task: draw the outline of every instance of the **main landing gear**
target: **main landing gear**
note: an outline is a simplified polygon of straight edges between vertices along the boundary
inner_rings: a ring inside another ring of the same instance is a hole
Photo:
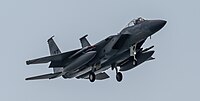
[[[90,82],[94,82],[96,78],[96,76],[94,72],[101,67],[100,63],[95,64],[93,67],[92,65],[92,69],[89,75],[89,78]]]
[[[116,71],[116,80],[119,82],[121,82],[123,78],[123,76],[121,72],[119,72],[117,66],[114,64],[113,63],[111,67],[113,68],[111,68],[112,70],[115,69]]]

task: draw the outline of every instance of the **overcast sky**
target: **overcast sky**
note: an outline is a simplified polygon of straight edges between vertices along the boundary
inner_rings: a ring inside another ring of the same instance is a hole
[[[131,101],[199,101],[200,87],[200,73],[199,59],[200,55],[199,38],[200,8],[198,0],[113,0],[59,0],[1,0],[0,3],[0,50],[0,55],[1,67],[0,75],[1,79],[0,86],[0,100],[3,101],[110,101],[108,100],[120,101],[124,100]],[[115,71],[108,70],[107,73],[112,77],[109,79],[92,83],[87,80],[79,80],[75,79],[65,80],[61,78],[51,80],[29,81],[24,80],[26,77],[48,73],[53,71],[48,68],[48,64],[27,66],[25,63],[26,60],[49,55],[47,43],[47,39],[53,35],[55,35],[55,40],[62,51],[67,51],[80,47],[79,38],[87,33],[89,41],[93,44],[110,35],[115,34],[121,30],[130,20],[138,17],[143,17],[147,19],[163,19],[168,21],[165,27],[154,35],[145,43],[144,47],[155,45],[154,50],[156,51],[154,55],[156,59],[153,61],[147,62],[127,72],[123,72],[124,78],[122,82],[118,83],[115,78]]]

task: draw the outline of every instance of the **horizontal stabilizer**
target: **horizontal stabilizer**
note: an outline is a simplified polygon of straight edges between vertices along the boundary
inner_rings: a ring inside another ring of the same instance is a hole
[[[53,73],[41,75],[27,78],[24,80],[33,80],[46,79],[52,79],[58,77],[58,76],[61,72],[57,73]]]
[[[55,55],[49,56],[44,57],[36,59],[26,61],[27,66],[28,65],[30,64],[34,64],[47,63],[53,61],[62,61],[63,59],[68,57],[76,52],[80,50],[81,49],[76,49],[78,50],[75,50],[63,53]]]
[[[65,63],[61,61],[52,61],[49,66],[49,68],[60,68],[66,65],[65,64]]]

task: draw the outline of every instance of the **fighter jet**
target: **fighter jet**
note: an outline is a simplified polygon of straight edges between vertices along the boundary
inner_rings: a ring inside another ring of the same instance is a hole
[[[92,46],[86,38],[88,36],[86,35],[80,38],[82,48],[66,52],[61,53],[60,49],[58,47],[52,37],[47,41],[49,46],[50,56],[35,59],[26,61],[27,65],[33,64],[48,63],[50,62],[49,68],[53,68],[53,73],[45,74],[43,75],[26,78],[26,80],[49,79],[53,79],[61,76],[66,79],[72,78],[74,77],[78,79],[82,78],[85,79],[89,79],[92,83],[96,80],[101,80],[109,78],[109,75],[105,71],[110,68],[116,70],[116,78],[118,82],[122,81],[122,74],[120,71],[126,71],[131,69],[146,61],[155,59],[151,56],[154,54],[154,51],[148,51],[154,47],[154,46],[144,49],[142,47],[143,43],[145,42],[147,38],[151,36],[162,28],[163,28],[166,23],[166,20],[146,20],[140,17],[140,18],[133,20],[124,28],[116,35],[112,35],[97,43]]]

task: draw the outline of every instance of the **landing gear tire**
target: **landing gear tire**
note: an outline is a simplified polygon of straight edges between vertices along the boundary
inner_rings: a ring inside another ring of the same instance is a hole
[[[116,79],[119,83],[120,81],[121,83],[123,76],[121,72],[118,72],[116,75]]]
[[[89,74],[89,78],[90,82],[94,82],[95,80],[95,74],[93,72]]]
[[[111,66],[113,71],[114,68],[116,71],[116,80],[119,82],[121,82],[123,77],[122,73],[118,71],[117,65],[116,64],[112,64]]]

